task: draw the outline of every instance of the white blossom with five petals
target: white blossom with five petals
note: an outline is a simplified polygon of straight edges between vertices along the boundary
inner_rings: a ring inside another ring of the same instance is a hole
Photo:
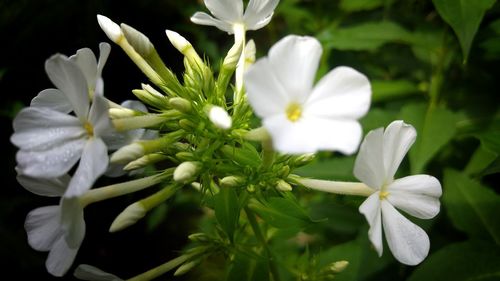
[[[279,0],[250,0],[244,12],[243,11],[243,0],[203,0],[206,6],[215,18],[203,12],[197,12],[191,17],[191,21],[197,24],[204,25],[214,26],[221,30],[225,31],[230,34],[235,33],[235,28],[239,28],[243,27],[246,30],[256,30],[261,28],[268,24],[272,17]]]
[[[322,51],[321,45],[315,38],[290,35],[281,40],[271,48],[267,57],[260,59],[245,72],[244,78],[248,99],[256,114],[263,119],[263,125],[271,135],[274,148],[280,152],[297,154],[315,152],[319,150],[336,150],[346,154],[351,154],[356,151],[361,140],[362,129],[357,119],[366,114],[369,108],[371,96],[371,88],[368,79],[362,74],[351,68],[342,66],[334,69],[327,74],[313,87],[315,77]]]
[[[45,69],[50,79],[57,88],[43,91],[33,100],[31,106],[20,111],[13,122],[14,130],[11,141],[20,148],[16,156],[20,173],[28,176],[40,178],[55,178],[67,173],[79,159],[79,164],[65,194],[66,197],[79,196],[89,189],[97,178],[104,173],[108,164],[107,146],[101,138],[113,128],[108,115],[108,102],[102,95],[102,82],[99,82],[103,65],[109,53],[109,48],[101,47],[101,59],[95,64],[95,58],[89,62],[90,50],[82,49],[75,56],[68,58],[62,55],[55,55],[46,61]],[[76,116],[68,115],[72,110]],[[90,96],[92,96],[92,105],[90,105]],[[94,67],[95,71],[90,70]]]
[[[442,192],[440,183],[436,178],[428,175],[415,175],[397,179],[393,178],[401,162],[416,138],[416,130],[410,125],[406,124],[402,121],[393,121],[385,131],[381,128],[372,131],[367,134],[362,144],[354,166],[354,176],[376,191],[366,199],[358,209],[365,216],[370,226],[369,237],[377,252],[381,257],[383,250],[382,232],[384,232],[389,247],[395,258],[404,264],[411,265],[419,264],[428,254],[430,246],[429,239],[425,231],[398,212],[397,208],[413,216],[423,219],[430,219],[437,215],[440,209],[439,198]]]
[[[50,251],[46,263],[47,272],[55,276],[63,276],[71,266],[74,260],[85,235],[85,224],[83,216],[83,207],[80,202],[78,197],[67,198],[63,196],[71,178],[67,175],[53,179],[42,179],[34,178],[24,175],[18,175],[17,179],[22,186],[33,193],[44,196],[62,196],[59,205],[41,207],[33,210],[27,215],[25,222],[25,229],[27,233],[29,245],[34,249],[40,251]]]

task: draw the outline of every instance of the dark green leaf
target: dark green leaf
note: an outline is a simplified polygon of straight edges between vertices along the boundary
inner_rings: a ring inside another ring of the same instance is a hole
[[[459,281],[470,281],[475,280],[480,281],[492,280],[500,280],[500,248],[495,245],[483,242],[473,241],[452,244],[438,251],[428,258],[413,272],[408,281],[448,280]]]
[[[418,93],[419,92],[418,87],[414,82],[407,80],[395,80],[391,81],[377,80],[371,80],[373,96],[372,94],[372,101],[377,102],[395,99]]]
[[[249,207],[259,215],[264,220],[271,225],[278,228],[289,228],[302,229],[314,222],[309,217],[306,212],[298,203],[288,199],[277,197],[272,197],[266,202],[260,202],[254,199],[250,200]]]
[[[222,228],[226,233],[231,241],[232,241],[235,230],[238,222],[240,211],[238,198],[236,193],[233,188],[229,188],[221,187],[219,193],[215,195],[215,215],[219,223]]]
[[[326,48],[332,48],[342,50],[366,50],[373,51],[385,44],[391,42],[399,42],[406,41],[410,35],[404,28],[393,22],[386,21],[384,22],[369,22],[354,26],[340,28],[331,30],[327,30],[319,34],[318,37],[325,47]]]
[[[226,145],[221,149],[224,156],[232,160],[238,164],[242,166],[249,166],[256,167],[260,165],[260,156],[254,147],[250,144],[246,143],[243,147],[239,148]]]
[[[456,114],[444,108],[429,108],[423,104],[412,104],[402,108],[401,115],[404,121],[414,126],[417,131],[417,138],[409,153],[412,174],[421,173],[424,169],[426,165],[453,137],[456,131],[456,125],[458,118]]]
[[[468,56],[472,42],[486,11],[492,7],[496,0],[481,0],[477,1],[473,0],[433,0],[434,5],[440,15],[452,28],[459,39],[462,50],[464,61],[467,61]]]
[[[500,213],[500,196],[490,189],[469,178],[463,173],[453,170],[445,170],[444,191],[443,200],[448,212],[448,214],[455,227],[465,232],[471,237],[488,238],[500,245],[500,220],[497,218]]]
[[[341,0],[340,4],[340,8],[346,11],[351,12],[366,10],[370,10],[381,6],[384,4],[384,0]]]
[[[252,257],[242,254],[237,254],[227,276],[226,280],[229,281],[237,280],[238,281],[265,281],[269,280],[269,271],[268,262],[264,258],[252,256]]]
[[[319,160],[297,169],[293,171],[301,176],[322,179],[350,180],[354,180],[353,172],[354,157],[340,157],[328,159]]]

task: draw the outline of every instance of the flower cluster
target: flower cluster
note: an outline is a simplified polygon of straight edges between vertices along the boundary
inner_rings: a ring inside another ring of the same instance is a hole
[[[294,200],[288,194],[294,186],[335,193],[369,197],[358,209],[366,218],[370,227],[369,237],[378,254],[382,255],[382,231],[395,258],[404,264],[413,265],[420,263],[429,253],[429,240],[425,232],[398,212],[395,207],[419,218],[431,219],[439,212],[440,182],[432,176],[416,175],[394,180],[395,172],[416,137],[415,129],[402,121],[393,121],[385,131],[381,128],[368,133],[360,146],[353,173],[361,182],[355,183],[328,181],[297,177],[292,170],[311,162],[313,153],[328,150],[350,155],[357,151],[362,139],[362,129],[358,120],[366,114],[370,106],[371,88],[368,77],[346,65],[335,68],[314,84],[322,52],[321,44],[314,37],[289,35],[277,42],[265,57],[255,60],[255,43],[245,39],[245,31],[263,28],[271,19],[279,0],[250,0],[244,11],[242,0],[205,0],[205,4],[215,18],[203,12],[195,13],[191,19],[194,23],[214,26],[235,36],[235,43],[227,53],[216,76],[187,39],[174,31],[165,30],[169,41],[184,57],[185,71],[181,80],[164,64],[150,40],[138,30],[125,24],[119,25],[103,15],[97,15],[99,24],[108,37],[124,51],[152,83],[132,91],[140,101],[126,101],[120,105],[105,98],[102,71],[110,51],[108,43],[101,43],[99,60],[89,49],[81,49],[71,57],[58,54],[46,60],[46,72],[56,88],[42,91],[15,117],[12,141],[19,149],[17,156],[18,181],[28,190],[38,195],[60,197],[59,205],[38,208],[28,214],[25,225],[29,243],[35,250],[50,251],[46,266],[51,275],[62,276],[70,269],[85,236],[84,208],[89,204],[156,186],[156,191],[125,208],[110,225],[110,232],[120,231],[134,224],[154,208],[189,186],[198,190],[201,196],[212,197],[220,231],[213,233],[198,233],[190,236],[193,246],[178,257],[130,280],[149,280],[175,268],[175,275],[185,274],[210,255],[222,252],[230,256],[237,242],[234,233],[238,226],[244,234],[249,226],[268,253],[270,274],[277,278],[278,271],[255,216],[260,215],[264,220],[273,200]],[[80,265],[74,275],[85,280],[123,280],[89,265]],[[116,176],[133,173],[136,179],[101,187],[93,187],[100,176]],[[254,129],[251,124],[253,116],[260,117],[262,126]],[[239,212],[245,212],[249,224],[239,224]],[[149,166],[157,172],[146,176],[142,169]],[[336,262],[344,268],[348,262]],[[332,274],[342,271],[336,266]],[[234,75],[235,87],[230,84]]]

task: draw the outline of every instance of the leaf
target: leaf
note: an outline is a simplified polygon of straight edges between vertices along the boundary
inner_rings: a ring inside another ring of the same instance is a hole
[[[309,177],[321,179],[350,180],[355,180],[352,172],[355,158],[353,157],[338,157],[334,158],[326,159],[321,159],[313,162],[307,165],[294,170],[294,172],[301,176],[305,177]]]
[[[307,214],[306,212],[298,203],[288,199],[277,197],[270,197],[267,202],[260,202],[254,199],[251,199],[248,205],[255,212],[265,221],[269,224],[277,228],[287,228],[302,229],[314,222]]]
[[[458,120],[457,114],[445,108],[434,108],[428,109],[425,104],[410,104],[402,109],[401,114],[404,121],[414,126],[417,131],[417,138],[409,153],[412,174],[422,173],[427,163],[452,139],[456,132],[456,124]]]
[[[214,207],[217,220],[222,228],[226,233],[231,242],[233,240],[234,232],[236,228],[238,222],[240,211],[238,198],[236,193],[234,189],[232,188],[221,187],[219,193],[215,195],[214,201],[215,205]]]
[[[350,198],[341,198],[330,196],[322,196],[320,201],[312,202],[309,205],[311,217],[325,217],[329,220],[321,225],[323,227],[338,234],[353,235],[357,233],[362,226],[366,225],[366,221],[360,214],[358,210],[359,203],[354,204]]]
[[[459,39],[465,63],[467,60],[471,45],[480,24],[486,11],[492,7],[496,0],[433,0],[433,3],[436,9],[445,22],[447,22],[452,28]]]
[[[444,191],[443,200],[448,212],[450,218],[455,227],[467,233],[470,237],[485,238],[493,240],[496,244],[500,245],[500,220],[497,218],[500,213],[500,196],[490,189],[467,177],[465,174],[458,171],[449,169],[445,171],[444,184],[445,188]]]
[[[246,255],[242,254],[237,254],[226,278],[226,280],[231,281],[235,280],[242,281],[269,281],[269,271],[268,262],[263,258],[254,256],[250,257]]]
[[[499,260],[500,254],[500,248],[492,244],[478,241],[466,241],[468,242],[457,243],[449,245],[441,249],[428,258],[413,272],[408,281],[448,280],[459,281],[470,281],[475,280],[479,281],[494,280],[499,280],[500,276],[500,264]]]
[[[232,160],[238,164],[242,166],[247,166],[258,167],[260,164],[260,155],[252,145],[247,143],[242,147],[235,147],[228,145],[224,145],[221,150],[224,156]]]
[[[478,147],[472,156],[468,164],[465,169],[466,174],[471,175],[479,174],[482,172],[491,170],[491,164],[497,159],[500,154],[500,132],[489,132],[476,136],[481,142],[480,147]]]
[[[318,35],[318,39],[321,41],[325,48],[332,48],[342,50],[355,50],[359,51],[364,50],[373,51],[385,44],[391,42],[406,41],[410,35],[409,32],[396,23],[385,21],[383,22],[370,22],[361,24],[354,26],[346,27],[330,30],[323,31]]]
[[[377,80],[372,80],[371,82],[373,95],[372,96],[372,101],[377,102],[389,100],[392,100],[396,98],[406,97],[406,96],[415,94],[419,92],[418,86],[414,82],[407,80],[395,80],[391,81]]]
[[[373,108],[360,120],[365,134],[370,131],[378,128],[385,127],[390,124],[393,120],[397,119],[398,112],[387,109]]]
[[[341,0],[340,4],[340,8],[345,11],[349,12],[353,12],[365,10],[369,10],[380,7],[384,4],[384,0]]]
[[[347,260],[349,264],[344,271],[335,276],[335,281],[342,281],[363,280],[386,267],[393,261],[391,255],[386,254],[379,258],[376,252],[372,247],[368,239],[367,231],[365,232],[361,232],[357,239],[346,243],[335,246],[320,254],[319,258],[320,266],[326,266],[334,261]]]

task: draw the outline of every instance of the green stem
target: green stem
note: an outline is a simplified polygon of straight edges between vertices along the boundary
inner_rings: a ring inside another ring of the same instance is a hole
[[[244,208],[244,209],[247,216],[250,224],[255,235],[265,250],[268,257],[271,274],[274,281],[280,281],[280,278],[277,266],[275,260],[275,259],[269,247],[268,246],[267,242],[261,231],[257,221],[254,213],[247,207]]]

